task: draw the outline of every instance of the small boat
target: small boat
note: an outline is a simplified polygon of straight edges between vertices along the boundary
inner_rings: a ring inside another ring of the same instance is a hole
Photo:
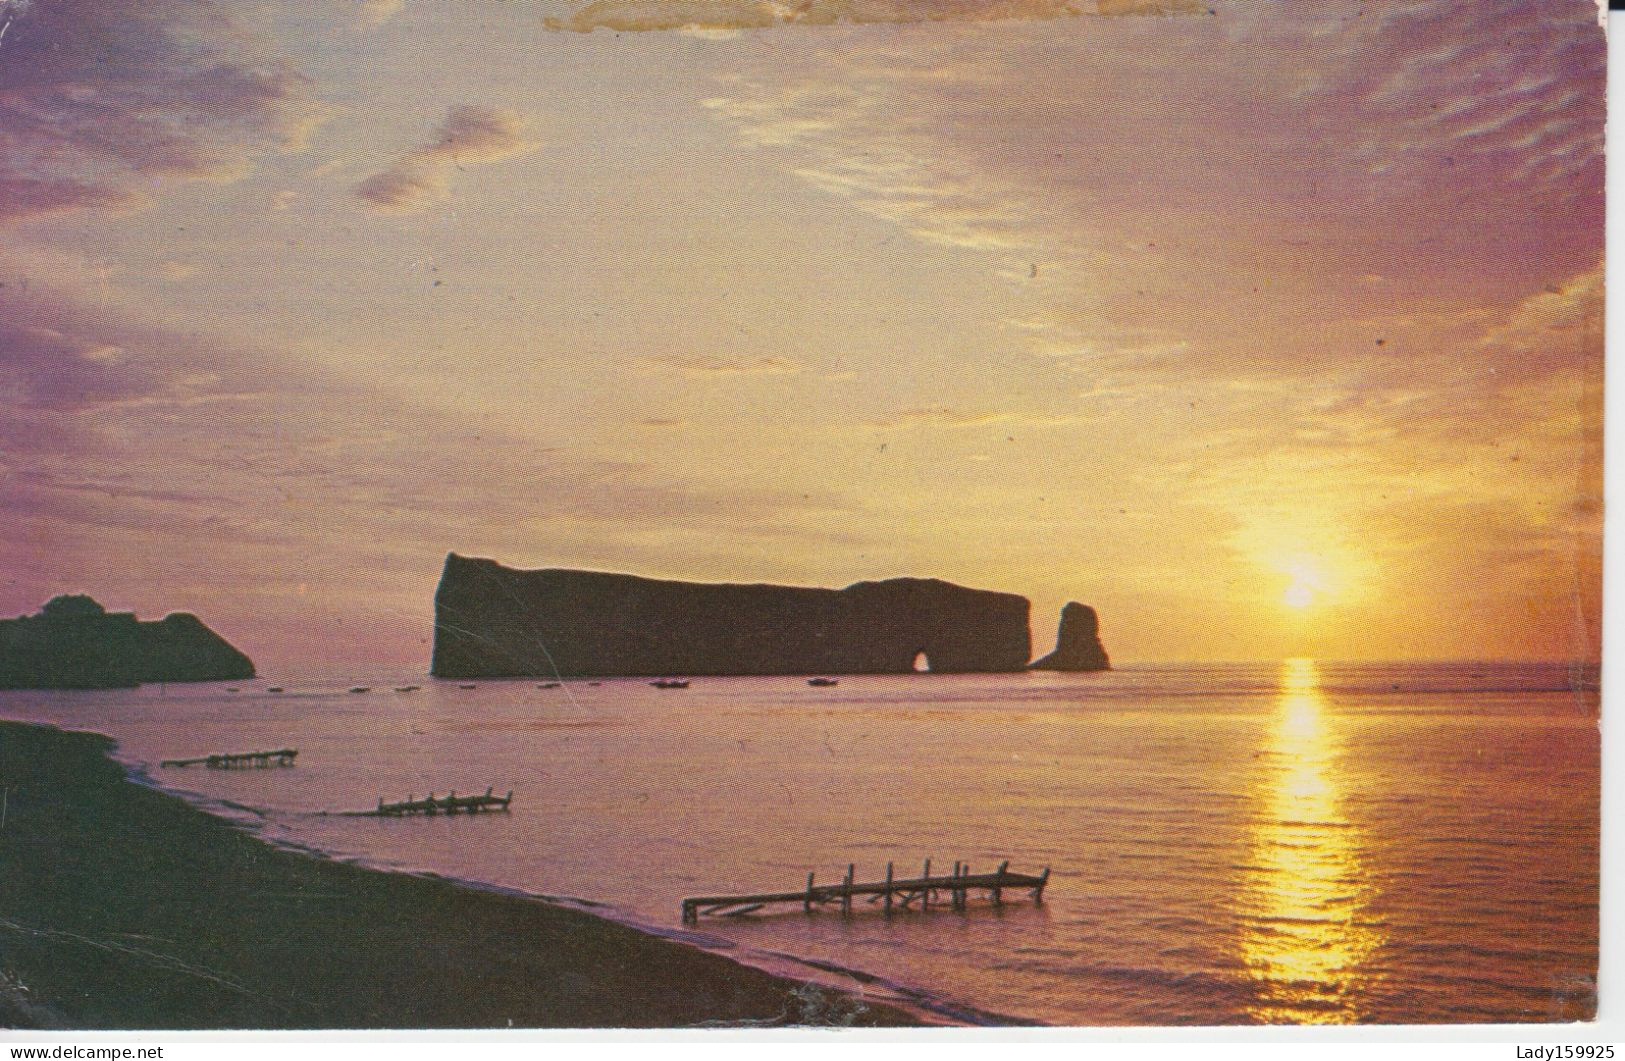
[[[284,692],[284,688],[279,686],[275,686],[269,687],[265,690],[269,693],[280,693]]]
[[[838,679],[822,677],[815,677],[807,680],[807,685],[815,687],[832,687],[838,685]]]
[[[553,689],[561,687],[561,682],[553,682],[539,683],[536,688],[543,689]]]
[[[236,687],[228,687],[226,691],[230,693],[235,693],[240,692],[240,688]]]
[[[370,687],[366,686],[356,686],[349,688],[348,692],[354,694],[358,694],[370,692]]]
[[[458,688],[466,690],[476,689],[476,683],[467,683],[465,684],[459,684]]]
[[[408,685],[406,686],[395,687],[395,691],[401,693],[417,691],[422,687],[415,685]]]
[[[661,679],[648,683],[653,687],[660,689],[687,689],[691,683],[687,680],[671,679]]]
[[[603,683],[598,681],[595,681],[587,683],[589,687],[601,687]]]

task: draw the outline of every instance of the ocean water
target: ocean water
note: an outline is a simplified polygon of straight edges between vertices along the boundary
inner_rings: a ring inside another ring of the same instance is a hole
[[[602,905],[602,911],[765,965],[840,980],[965,1020],[991,1016],[1078,1025],[1519,1021],[1569,1019],[1586,1012],[1598,953],[1599,743],[1594,675],[1577,684],[1567,667],[1519,664],[1349,665],[1296,660],[1257,666],[1132,666],[1101,675],[848,676],[822,690],[795,678],[696,679],[688,690],[656,690],[639,680],[571,681],[551,690],[529,681],[440,682],[398,673],[316,683],[275,676],[242,685],[152,686],[133,691],[0,693],[0,716],[103,732],[119,739],[121,757],[159,782],[284,842],[385,867],[425,871]],[[833,883],[855,862],[860,880],[915,873],[928,856],[938,870],[967,859],[973,870],[1053,871],[1045,900],[891,913],[860,902],[854,914],[782,912],[680,925],[685,895],[802,888],[809,870]],[[516,792],[511,812],[397,820],[332,814],[414,794],[483,791]],[[164,757],[297,746],[296,768],[228,771],[158,767]]]

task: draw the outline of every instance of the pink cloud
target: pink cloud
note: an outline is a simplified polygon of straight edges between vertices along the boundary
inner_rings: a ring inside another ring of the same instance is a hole
[[[524,119],[511,110],[467,105],[452,107],[430,141],[407,152],[391,166],[360,181],[354,188],[355,196],[379,212],[410,213],[422,209],[431,202],[445,196],[450,172],[464,167],[487,164],[534,150],[538,145],[526,137]]]
[[[141,203],[155,184],[166,179],[225,179],[240,173],[258,151],[296,145],[322,114],[306,79],[284,63],[257,53],[214,5],[198,0],[54,0],[12,8],[0,58],[0,221],[12,221],[55,211],[90,207],[125,208]]]

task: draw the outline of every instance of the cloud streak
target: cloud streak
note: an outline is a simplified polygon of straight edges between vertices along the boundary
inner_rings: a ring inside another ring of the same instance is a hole
[[[1070,415],[1044,415],[982,410],[976,411],[937,406],[896,410],[882,417],[868,421],[866,426],[879,429],[905,429],[924,428],[951,429],[971,428],[1004,423],[1015,423],[1031,427],[1062,427],[1077,423],[1079,419]]]
[[[1010,419],[1007,414],[992,412],[970,412],[948,408],[938,407],[900,410],[883,418],[870,421],[867,426],[882,429],[904,429],[920,427],[953,428],[966,428],[990,425]]]
[[[806,367],[795,360],[778,356],[733,357],[717,355],[662,355],[635,359],[632,364],[641,371],[653,373],[668,372],[679,372],[694,378],[726,376],[770,375],[789,375],[804,372]]]
[[[526,136],[524,119],[514,111],[480,106],[464,105],[451,108],[431,140],[405,153],[392,165],[363,179],[353,187],[355,196],[371,209],[384,213],[406,214],[418,212],[447,196],[451,173],[465,168],[488,164],[535,150],[539,145]]]
[[[1196,0],[805,0],[792,4],[750,0],[594,0],[563,16],[544,19],[547,29],[588,33],[598,29],[626,32],[686,30],[716,32],[791,26],[822,26],[874,24],[979,23],[1015,20],[1046,21],[1092,15],[1150,15],[1195,14],[1207,10]]]

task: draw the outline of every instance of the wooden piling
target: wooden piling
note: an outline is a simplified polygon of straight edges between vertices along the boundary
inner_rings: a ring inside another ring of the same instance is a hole
[[[241,753],[216,753],[190,758],[161,760],[161,767],[184,767],[200,764],[212,769],[227,769],[248,767],[265,768],[273,766],[291,767],[298,753],[296,749],[285,748],[275,750]]]
[[[436,797],[432,791],[422,801],[409,794],[405,801],[391,804],[380,797],[374,810],[359,813],[370,815],[389,816],[444,813],[449,814],[467,813],[474,814],[494,809],[506,811],[511,807],[513,793],[510,789],[505,797],[496,797],[493,785],[482,795],[458,796],[453,789],[446,797]]]
[[[951,875],[931,877],[929,858],[919,879],[898,879],[894,863],[888,863],[884,880],[862,884],[856,881],[855,864],[851,862],[839,883],[817,886],[815,874],[810,872],[802,890],[773,893],[692,897],[681,902],[684,922],[694,922],[701,916],[742,916],[776,903],[800,903],[805,914],[839,899],[843,916],[850,916],[855,897],[864,895],[869,903],[884,902],[887,912],[899,905],[906,908],[918,897],[922,910],[927,909],[933,892],[948,891],[951,907],[956,911],[967,911],[972,889],[988,892],[996,904],[1002,904],[1004,890],[1012,888],[1026,889],[1037,902],[1048,879],[1047,867],[1044,876],[1009,872],[1009,860],[1002,862],[994,872],[975,874],[967,861],[955,861]],[[383,805],[382,813],[425,813],[430,805],[437,809],[476,809],[487,797],[473,796],[422,803]]]

